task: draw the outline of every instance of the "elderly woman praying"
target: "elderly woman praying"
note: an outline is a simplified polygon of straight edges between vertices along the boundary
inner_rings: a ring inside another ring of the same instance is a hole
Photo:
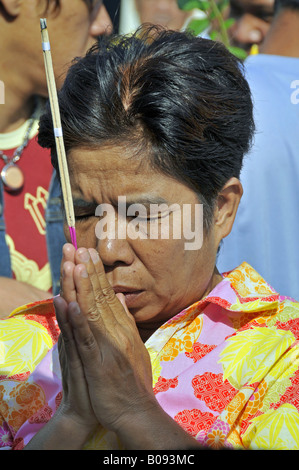
[[[60,295],[52,299],[20,307],[0,324],[3,358],[0,370],[2,381],[0,386],[2,447],[16,449],[126,449],[285,448],[299,448],[298,375],[298,304],[276,293],[246,261],[233,271],[220,274],[217,269],[217,254],[222,240],[231,230],[242,194],[239,178],[243,158],[249,148],[254,129],[250,91],[238,60],[219,43],[178,32],[151,27],[127,37],[104,37],[81,59],[75,61],[58,96],[75,211],[78,249],[66,242],[63,252]],[[53,166],[59,171],[50,108],[40,121],[39,145],[51,149]]]

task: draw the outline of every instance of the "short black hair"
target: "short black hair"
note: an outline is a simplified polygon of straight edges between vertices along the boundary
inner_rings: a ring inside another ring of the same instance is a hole
[[[244,154],[249,150],[254,129],[251,93],[242,71],[243,64],[220,43],[195,36],[186,32],[169,31],[153,26],[139,29],[134,35],[101,37],[97,45],[90,50],[85,57],[77,60],[71,67],[59,95],[59,101],[66,152],[79,147],[92,148],[109,145],[123,145],[132,149],[132,155],[146,159],[154,168],[183,182],[195,190],[204,206],[204,221],[206,229],[212,220],[217,196],[227,181],[232,177],[239,178]],[[51,149],[53,167],[58,169],[50,106],[41,118],[38,141],[41,146]]]

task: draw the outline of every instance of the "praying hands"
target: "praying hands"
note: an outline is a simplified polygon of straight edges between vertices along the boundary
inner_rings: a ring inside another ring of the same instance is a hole
[[[122,294],[115,294],[107,280],[102,262],[96,250],[80,248],[76,251],[71,244],[64,245],[61,273],[61,295],[54,300],[56,314],[61,332],[59,340],[59,356],[62,374],[63,397],[61,405],[52,419],[32,440],[26,449],[73,449],[82,448],[88,437],[99,425],[108,430],[115,432],[126,449],[139,449],[192,448],[197,445],[196,441],[165,413],[158,403],[153,393],[150,357],[141,339],[134,319],[127,308]]]

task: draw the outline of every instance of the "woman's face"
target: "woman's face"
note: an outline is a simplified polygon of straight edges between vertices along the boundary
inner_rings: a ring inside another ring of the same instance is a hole
[[[78,247],[96,248],[104,264],[108,280],[116,292],[123,292],[129,309],[141,329],[154,330],[167,320],[207,294],[221,279],[215,268],[215,261],[218,244],[217,230],[212,226],[211,230],[201,238],[202,230],[201,207],[195,193],[182,183],[154,170],[130,157],[128,150],[124,147],[106,147],[98,150],[74,149],[69,152],[68,159],[76,219],[76,227]]]
[[[136,4],[136,8],[140,18],[140,23],[150,23],[162,26],[171,29],[177,30],[181,30],[190,13],[182,10],[178,8],[177,0],[135,0]]]
[[[92,45],[96,43],[98,36],[112,31],[112,24],[102,0],[62,0],[57,9],[53,10],[54,2],[50,2],[47,17],[54,71],[58,86],[62,84],[66,73],[75,56],[83,56]],[[34,93],[47,96],[47,88],[45,76],[43,55],[41,51],[40,18],[45,16],[46,1],[30,0],[21,3],[19,18],[14,24],[15,41],[21,45],[19,49],[21,63],[24,67],[25,75],[35,87]]]

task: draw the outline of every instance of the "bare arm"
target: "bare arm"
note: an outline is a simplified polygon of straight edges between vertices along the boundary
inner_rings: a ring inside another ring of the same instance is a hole
[[[18,307],[26,304],[32,302],[43,300],[51,297],[51,293],[39,289],[23,282],[18,281],[14,279],[4,277],[0,277],[0,318],[6,318],[14,309]]]

